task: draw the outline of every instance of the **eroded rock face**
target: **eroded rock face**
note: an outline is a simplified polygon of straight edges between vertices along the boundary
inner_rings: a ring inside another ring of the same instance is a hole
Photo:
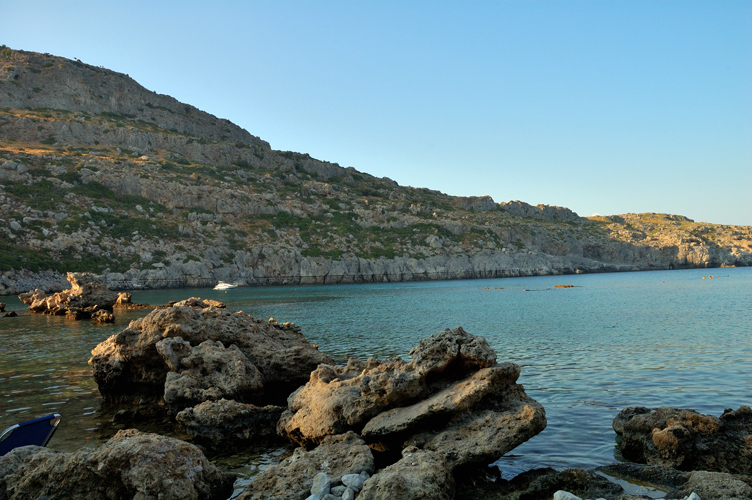
[[[624,458],[636,462],[675,468],[681,470],[701,470],[749,474],[752,470],[752,409],[746,405],[734,411],[726,409],[720,418],[701,414],[692,410],[663,407],[657,409],[637,408],[625,408],[614,420],[614,430],[622,436],[621,449]]]
[[[285,408],[271,405],[260,407],[250,404],[244,404],[233,400],[221,399],[217,401],[207,401],[192,408],[187,408],[176,415],[176,419],[192,437],[195,442],[214,451],[227,451],[265,443],[278,439],[276,432],[276,424]]]
[[[185,408],[207,401],[212,401],[224,398],[246,401],[258,399],[264,391],[261,373],[235,344],[226,349],[221,342],[208,340],[192,348],[189,343],[178,337],[165,339],[156,344],[157,351],[162,355],[170,369],[167,375],[164,387],[164,400],[175,413]]]
[[[364,471],[369,474],[373,474],[374,470],[373,456],[369,447],[353,431],[344,434],[325,438],[318,447],[310,451],[300,448],[296,449],[292,456],[278,465],[267,468],[257,476],[253,480],[238,498],[240,500],[285,500],[289,499],[304,500],[310,496],[314,477],[323,471],[331,480],[331,486],[342,484],[342,477],[348,474],[359,474]]]
[[[389,499],[412,500],[428,499],[437,500],[451,500],[454,496],[454,479],[442,456],[434,452],[413,447],[402,450],[403,459],[385,468],[365,482],[363,489],[358,498],[362,500],[374,500]]]
[[[235,363],[239,362],[242,368],[225,366],[225,374],[255,373],[239,355],[238,350],[260,373],[266,400],[280,399],[305,382],[313,370],[321,363],[331,363],[331,358],[310,345],[303,335],[295,329],[257,319],[241,312],[233,313],[198,299],[190,299],[164,308],[156,309],[143,318],[132,321],[126,329],[101,343],[93,349],[90,364],[102,395],[108,401],[127,401],[143,398],[159,401],[163,400],[168,373],[189,369],[182,363],[190,358],[191,366],[208,366],[216,359],[228,357],[211,354],[201,360],[189,357],[201,343],[207,341],[220,342],[225,349],[236,354]],[[191,347],[191,352],[185,356],[175,356],[174,344],[170,354],[163,356],[157,348],[158,343],[179,338]],[[240,402],[257,402],[243,399],[253,397],[243,390]],[[227,395],[219,391],[216,398]],[[216,352],[216,345],[207,351]],[[171,383],[180,379],[172,376]]]
[[[115,498],[156,498],[168,500],[197,499],[224,500],[231,494],[234,476],[220,471],[194,446],[179,440],[129,429],[119,432],[101,448],[95,450],[83,449],[73,453],[60,453],[46,448],[24,447],[16,449],[0,459],[0,498],[46,498],[50,500],[107,500]]]
[[[371,359],[365,364],[352,357],[345,367],[322,365],[312,373],[308,383],[290,396],[288,406],[278,425],[279,432],[293,441],[306,446],[315,445],[327,436],[351,430],[360,433],[376,450],[396,452],[408,446],[436,451],[453,469],[466,464],[492,461],[543,430],[546,424],[544,408],[525,394],[523,388],[516,383],[520,373],[519,366],[509,363],[495,365],[496,355],[484,339],[469,334],[460,327],[453,330],[445,330],[422,341],[411,351],[412,361],[408,363],[398,359],[381,362]]]
[[[67,280],[71,283],[71,288],[48,296],[42,291],[37,289],[19,295],[19,299],[27,305],[32,312],[54,315],[64,315],[72,319],[86,319],[93,318],[97,321],[103,323],[112,322],[111,312],[118,298],[117,294],[109,290],[98,276],[88,273],[67,273]],[[99,312],[102,310],[110,311],[110,314]]]

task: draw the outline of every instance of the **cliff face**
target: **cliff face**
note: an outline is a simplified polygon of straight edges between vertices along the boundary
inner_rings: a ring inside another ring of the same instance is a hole
[[[645,213],[583,219],[569,209],[516,201],[497,204],[488,196],[464,198],[408,187],[299,153],[273,151],[267,143],[232,124],[165,96],[150,92],[125,75],[52,56],[0,48],[0,273],[0,293],[16,293],[35,287],[54,289],[65,285],[61,271],[101,271],[110,285],[125,288],[211,285],[218,279],[251,283],[322,283],[469,278],[752,264],[752,228],[697,223],[680,216]]]

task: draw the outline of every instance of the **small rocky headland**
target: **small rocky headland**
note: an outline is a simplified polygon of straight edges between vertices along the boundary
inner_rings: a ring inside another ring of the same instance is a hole
[[[409,353],[410,360],[351,357],[341,365],[307,341],[299,325],[259,319],[240,311],[231,313],[221,302],[192,298],[158,307],[92,348],[89,364],[105,405],[114,410],[114,420],[128,424],[100,448],[67,453],[39,447],[20,447],[0,458],[0,500],[25,499],[266,499],[326,500],[351,499],[482,499],[631,500],[653,498],[704,500],[752,499],[752,409],[746,405],[718,416],[703,415],[689,409],[629,407],[615,415],[613,426],[624,462],[591,469],[534,469],[507,480],[492,463],[527,440],[534,439],[547,425],[545,409],[519,386],[520,366],[500,359],[485,339],[456,326],[422,339]],[[64,315],[72,319],[96,319],[97,311],[115,311],[117,301],[129,303],[129,297],[111,292],[93,275],[70,274],[71,290],[47,297],[36,290],[22,295],[32,312]],[[248,482],[216,467],[211,461],[217,456],[287,444],[287,452]],[[142,423],[167,417],[190,438],[186,441],[138,429]]]

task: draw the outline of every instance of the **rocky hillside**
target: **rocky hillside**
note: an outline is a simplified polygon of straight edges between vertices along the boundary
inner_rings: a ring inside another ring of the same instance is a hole
[[[0,48],[0,293],[14,294],[37,286],[51,290],[65,286],[64,271],[95,271],[103,274],[110,286],[123,288],[213,285],[218,279],[249,284],[360,282],[468,278],[696,267],[752,265],[752,228],[698,223],[677,215],[644,214],[583,218],[568,209],[520,202],[497,203],[489,197],[456,197],[428,189],[408,187],[302,154],[272,150],[268,144],[235,125],[166,96],[146,90],[126,75],[54,56]]]

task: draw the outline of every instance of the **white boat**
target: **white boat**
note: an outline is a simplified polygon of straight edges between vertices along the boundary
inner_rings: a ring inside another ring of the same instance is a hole
[[[214,290],[227,290],[237,288],[237,285],[232,284],[221,281],[219,281],[217,285],[214,288]]]

